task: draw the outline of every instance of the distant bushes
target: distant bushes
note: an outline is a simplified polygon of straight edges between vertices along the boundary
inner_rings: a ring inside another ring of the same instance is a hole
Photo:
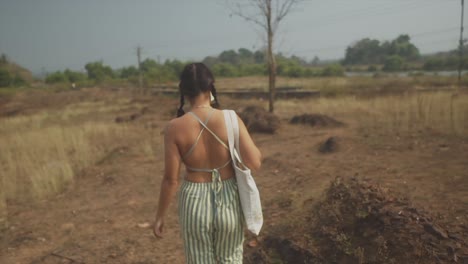
[[[441,57],[435,57],[429,58],[424,62],[423,67],[424,70],[429,71],[452,70],[454,70],[458,69],[459,65],[459,57],[452,55],[451,56]],[[468,57],[464,57],[463,60],[463,68],[466,69],[468,68]]]
[[[8,70],[1,68],[0,69],[0,88],[9,87],[15,87],[22,86],[27,84],[26,82],[20,75],[16,74],[11,74]]]
[[[404,58],[401,57],[397,55],[393,55],[386,58],[384,63],[383,70],[386,71],[392,72],[395,71],[399,71],[403,70],[403,69],[405,62]]]
[[[331,64],[333,65],[326,66],[322,71],[321,77],[322,76],[326,76],[324,77],[333,76],[344,76],[344,70],[342,66],[338,64]]]
[[[10,86],[11,81],[11,77],[8,71],[0,68],[0,87],[5,87]]]
[[[56,72],[55,72],[46,76],[46,80],[45,78],[46,83],[52,84],[55,83],[60,83],[68,81],[63,73],[63,72],[58,71]]]
[[[27,84],[27,82],[24,77],[23,73],[28,72],[25,74],[29,75],[31,73],[26,70],[10,62],[6,54],[0,54],[0,88],[10,87],[14,87],[23,86]]]
[[[210,56],[205,58],[203,62],[211,68],[216,77],[234,77],[257,76],[263,76],[268,75],[268,70],[265,63],[265,53],[262,51],[252,51],[242,48],[237,51],[233,50],[224,51],[216,57]],[[312,61],[308,61],[296,56],[287,57],[280,53],[276,54],[277,68],[277,75],[279,76],[295,78],[304,77],[333,76],[340,76],[344,75],[344,70],[340,64],[332,64],[319,66],[320,62],[318,57],[315,57]]]
[[[87,80],[87,76],[83,73],[69,70],[70,69],[66,69],[66,70],[62,72],[60,71],[55,72],[46,76],[45,81],[45,82],[49,84],[62,83],[68,82],[71,83],[79,83]]]
[[[381,41],[374,39],[364,38],[352,44],[346,49],[345,58],[340,61],[321,61],[316,55],[311,61],[294,55],[289,56],[279,53],[275,55],[277,70],[277,76],[293,78],[326,77],[335,77],[344,76],[345,72],[367,72],[376,77],[386,74],[382,72],[415,71],[448,71],[455,70],[459,67],[458,49],[430,55],[421,56],[419,50],[411,41],[409,35],[400,35],[392,41]],[[130,66],[114,69],[100,61],[89,62],[84,66],[85,72],[68,70],[54,72],[47,75],[44,81],[49,84],[71,83],[84,84],[107,84],[111,85],[128,84],[139,85],[141,76],[144,86],[149,86],[157,84],[163,85],[168,82],[177,81],[182,70],[189,61],[169,60],[161,62],[147,57],[140,65]],[[252,51],[244,47],[237,50],[226,50],[215,56],[207,56],[202,60],[212,71],[216,77],[268,76],[268,69],[266,63],[266,55],[264,50]],[[32,74],[28,71],[15,64],[10,62],[5,54],[0,55],[0,87],[19,86],[33,82]],[[463,60],[463,69],[468,69],[468,55]],[[468,46],[463,46],[464,54],[468,54]]]
[[[114,77],[114,73],[113,69],[109,66],[103,64],[103,62],[93,62],[85,65],[85,68],[87,72],[88,78],[97,82],[101,82],[107,79],[113,79]]]
[[[345,57],[342,63],[346,65],[365,64],[383,64],[390,60],[394,63],[399,63],[400,58],[409,61],[414,61],[420,58],[420,54],[419,50],[411,41],[410,37],[407,35],[399,35],[395,40],[381,42],[375,39],[364,38],[350,46],[346,50]],[[391,67],[398,65],[392,63]]]

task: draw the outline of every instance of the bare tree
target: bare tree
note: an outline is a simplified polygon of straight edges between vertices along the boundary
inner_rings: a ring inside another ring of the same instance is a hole
[[[262,31],[266,32],[267,52],[267,61],[269,76],[269,111],[273,113],[274,109],[275,88],[276,82],[276,62],[273,49],[275,35],[280,23],[291,10],[293,6],[305,0],[246,0],[242,1],[236,0],[226,0],[233,14],[245,19],[247,21],[259,26]]]

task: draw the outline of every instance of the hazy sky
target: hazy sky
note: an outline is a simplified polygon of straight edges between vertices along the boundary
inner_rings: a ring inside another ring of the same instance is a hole
[[[264,44],[261,31],[252,24],[232,15],[222,0],[35,0],[0,0],[0,53],[4,53],[13,60],[36,73],[67,69],[81,70],[87,62],[101,60],[115,68],[136,64],[136,46],[141,45],[143,58],[161,59],[200,60],[209,55],[217,55],[224,50],[246,48],[253,50],[261,48]],[[276,49],[288,55],[294,54],[309,60],[316,55],[321,59],[335,59],[344,57],[345,48],[352,43],[365,37],[388,41],[403,33],[409,34],[422,53],[427,53],[456,48],[458,39],[461,7],[460,0],[306,0],[295,8],[283,21],[277,36]]]

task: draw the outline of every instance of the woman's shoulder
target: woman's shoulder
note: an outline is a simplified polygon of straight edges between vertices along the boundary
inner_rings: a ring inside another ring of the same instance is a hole
[[[171,119],[166,125],[164,130],[165,130],[166,133],[173,133],[179,129],[183,126],[185,122],[183,121],[186,119],[186,115],[183,116]]]
[[[178,130],[176,129],[183,130],[188,127],[193,125],[194,122],[196,122],[196,120],[194,117],[190,116],[189,112],[188,112],[183,115],[179,117],[174,118],[169,121],[166,126],[166,130],[169,129]]]
[[[187,113],[182,116],[171,119],[167,124],[167,127],[177,127],[182,125],[186,123],[188,114]]]

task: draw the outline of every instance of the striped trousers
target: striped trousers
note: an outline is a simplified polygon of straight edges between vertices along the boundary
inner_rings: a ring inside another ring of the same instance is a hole
[[[243,255],[243,244],[244,238],[242,210],[240,204],[236,180],[231,178],[220,182],[198,183],[184,181],[179,192],[179,220],[182,230],[186,260],[186,263],[192,264],[242,263]]]

